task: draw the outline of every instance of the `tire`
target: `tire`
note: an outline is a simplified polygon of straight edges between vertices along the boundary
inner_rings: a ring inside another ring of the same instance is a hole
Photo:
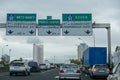
[[[94,79],[94,77],[92,73],[91,72],[90,78]]]
[[[15,73],[15,77],[16,76],[19,74]]]
[[[14,73],[9,73],[10,76],[14,75],[12,74]]]
[[[59,78],[59,80],[64,80],[66,79]]]
[[[28,74],[27,70],[24,74],[26,77]]]
[[[28,72],[28,76],[29,75],[32,73]]]

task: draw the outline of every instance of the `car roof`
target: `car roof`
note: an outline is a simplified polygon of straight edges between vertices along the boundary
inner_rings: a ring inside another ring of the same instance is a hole
[[[65,65],[78,65],[76,64],[62,64]]]

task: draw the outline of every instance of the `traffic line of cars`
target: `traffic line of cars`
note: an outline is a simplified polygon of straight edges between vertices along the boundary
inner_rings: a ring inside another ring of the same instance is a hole
[[[111,72],[106,64],[96,64],[89,68],[88,71],[90,78],[94,78],[92,79],[97,78],[104,78],[108,80],[120,80],[120,63],[118,63],[113,69]],[[54,78],[60,78],[58,79],[60,80],[71,79],[75,80],[76,79],[80,80],[81,79],[81,75],[83,71],[84,72],[79,65],[73,64],[62,64],[64,65],[60,66],[59,75],[59,77],[58,76]]]
[[[9,67],[9,74],[10,76],[15,75],[22,74],[26,76],[31,74],[31,72],[40,72],[42,70],[46,70],[51,69],[50,65],[48,68],[46,65],[47,64],[38,64],[37,62],[33,61],[15,61],[11,63]]]

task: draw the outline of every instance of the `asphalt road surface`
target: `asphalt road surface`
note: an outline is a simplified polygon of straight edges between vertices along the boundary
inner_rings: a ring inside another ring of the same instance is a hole
[[[57,69],[53,69],[49,70],[36,73],[31,73],[31,75],[29,76],[20,75],[14,76],[9,76],[9,72],[6,72],[0,73],[0,80],[59,80],[59,73],[58,75],[59,70]],[[98,79],[100,78],[94,79],[90,79],[89,75],[83,73],[82,76],[82,80],[107,80],[105,79]]]

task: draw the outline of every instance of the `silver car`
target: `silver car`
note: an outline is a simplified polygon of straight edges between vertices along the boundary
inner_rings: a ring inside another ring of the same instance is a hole
[[[103,78],[107,78],[109,74],[109,70],[107,66],[108,65],[102,64],[96,64],[95,66],[94,64],[90,72],[89,71],[90,75],[91,78],[98,77]]]
[[[79,66],[75,64],[64,64],[60,67],[59,76],[59,80],[66,79],[75,79],[73,80],[77,79],[80,80],[81,78],[81,72]]]
[[[25,76],[30,75],[30,67],[28,66],[28,62],[24,61],[16,61],[12,63],[11,63],[9,67],[9,73],[11,77],[14,73],[16,75],[20,73],[25,75],[27,75]]]

